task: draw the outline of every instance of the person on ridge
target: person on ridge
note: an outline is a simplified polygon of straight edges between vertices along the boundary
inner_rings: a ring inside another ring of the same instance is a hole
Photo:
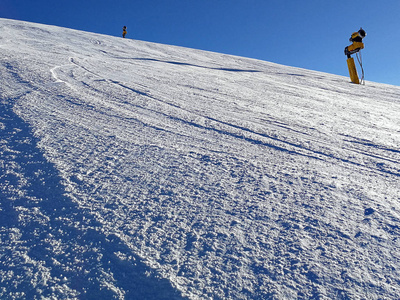
[[[124,39],[127,33],[127,28],[125,25],[123,28],[123,32],[122,35]]]

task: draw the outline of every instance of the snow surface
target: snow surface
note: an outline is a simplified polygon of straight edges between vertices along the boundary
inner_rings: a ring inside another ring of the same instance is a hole
[[[400,292],[400,87],[368,82],[364,86],[350,84],[348,78],[250,59],[11,20],[0,19],[0,134],[0,299],[373,299],[398,299]],[[340,63],[346,68],[345,56]]]

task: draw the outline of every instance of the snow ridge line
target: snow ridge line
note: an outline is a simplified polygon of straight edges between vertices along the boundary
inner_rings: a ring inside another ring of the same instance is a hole
[[[175,65],[182,66],[187,66],[212,70],[222,71],[231,72],[242,72],[255,73],[264,72],[259,70],[243,69],[225,68],[209,67],[193,64],[184,62],[170,61],[156,59],[150,58],[117,58],[120,59],[128,59],[133,60],[148,61],[157,62]]]
[[[11,100],[12,103],[14,103],[21,98],[34,91],[39,89],[30,82],[25,80],[20,76],[17,63],[14,64],[10,62],[4,62],[3,65],[5,69],[4,75],[0,69],[2,79],[5,81],[2,84],[1,89],[2,95],[1,93],[2,100],[6,104],[8,103],[7,100]]]

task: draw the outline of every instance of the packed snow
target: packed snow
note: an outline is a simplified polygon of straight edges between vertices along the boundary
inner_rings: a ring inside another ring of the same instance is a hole
[[[0,197],[0,299],[398,299],[400,292],[400,87],[368,82],[364,85],[351,85],[349,78],[239,57],[18,21],[0,19]],[[339,63],[346,67],[345,57]]]

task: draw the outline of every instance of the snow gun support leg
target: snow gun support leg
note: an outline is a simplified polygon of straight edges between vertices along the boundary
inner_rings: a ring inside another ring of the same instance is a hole
[[[364,49],[364,44],[362,43],[362,39],[366,36],[366,32],[361,28],[358,32],[354,32],[349,39],[352,43],[351,45],[346,47],[344,51],[344,52],[347,57],[347,63],[349,71],[351,81],[356,84],[360,84],[360,82],[354,60],[351,56],[353,54],[358,52],[362,49]]]
[[[350,58],[347,59],[347,63],[349,71],[351,81],[356,84],[360,84],[359,78],[357,72],[357,71],[354,60],[351,56]]]

